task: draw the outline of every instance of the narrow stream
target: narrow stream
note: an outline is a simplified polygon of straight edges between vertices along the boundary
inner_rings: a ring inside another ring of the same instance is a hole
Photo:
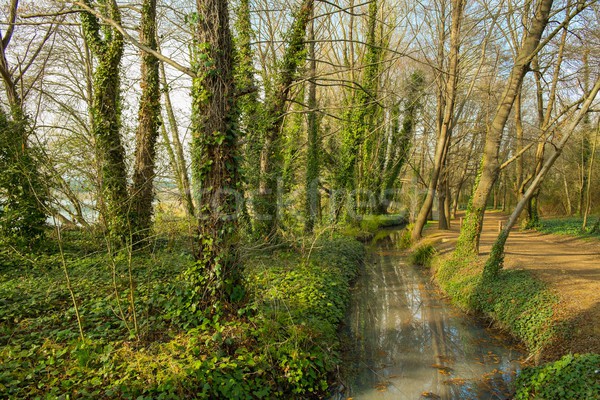
[[[393,244],[400,231],[392,231],[389,237],[379,241],[371,250],[371,258],[355,288],[348,318],[348,331],[353,348],[350,355],[353,373],[346,398],[359,399],[505,399],[510,397],[512,385],[522,353],[506,344],[492,332],[487,330],[477,321],[467,316],[444,300],[430,282],[428,272],[420,268],[409,265]]]

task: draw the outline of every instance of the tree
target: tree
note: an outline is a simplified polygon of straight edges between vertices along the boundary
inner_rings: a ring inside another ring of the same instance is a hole
[[[287,38],[287,46],[277,72],[276,82],[266,95],[264,111],[265,125],[263,146],[260,155],[260,179],[258,195],[254,202],[256,214],[260,220],[256,224],[255,230],[261,237],[273,237],[276,233],[279,221],[277,200],[278,180],[282,171],[281,146],[281,139],[280,134],[289,94],[293,83],[298,79],[297,73],[299,68],[305,60],[305,41],[306,29],[311,18],[314,0],[304,0],[294,19]]]
[[[160,102],[159,60],[153,55],[143,51],[141,69],[141,80],[140,84],[142,91],[139,108],[135,158],[133,177],[133,182],[130,192],[131,203],[130,222],[132,227],[134,242],[137,242],[146,237],[151,227],[151,220],[153,212],[152,202],[154,198],[153,183],[155,172],[156,144],[159,132],[161,107]],[[151,49],[157,50],[156,29],[156,0],[144,0],[142,5],[140,35],[140,42]]]
[[[6,31],[3,36],[0,30],[0,75],[4,84],[9,108],[8,114],[0,105],[0,232],[4,238],[19,244],[33,245],[42,237],[47,212],[47,192],[43,184],[43,178],[40,173],[39,158],[29,142],[29,137],[32,131],[25,108],[24,97],[30,90],[24,91],[26,73],[40,55],[41,50],[54,31],[54,24],[50,25],[39,44],[28,43],[34,50],[32,55],[16,68],[10,66],[7,52],[17,24],[18,0],[11,0]]]
[[[320,215],[320,208],[319,187],[318,183],[320,166],[319,159],[320,146],[319,133],[319,128],[317,116],[317,95],[316,70],[317,64],[315,48],[315,29],[314,10],[313,15],[309,28],[309,49],[308,53],[309,65],[308,99],[307,134],[308,144],[306,166],[306,188],[305,211],[306,215],[305,230],[307,233],[311,233]]]
[[[128,204],[127,177],[125,161],[125,151],[121,140],[120,67],[123,51],[123,35],[119,30],[110,25],[101,25],[96,15],[91,12],[93,8],[89,0],[84,0],[85,9],[81,11],[81,24],[86,42],[97,61],[93,75],[93,97],[90,111],[92,122],[92,130],[98,146],[101,168],[101,190],[104,202],[102,212],[109,234],[114,238],[124,240],[129,234],[128,220]],[[121,20],[121,13],[115,1],[109,1],[105,6],[100,8],[102,13],[106,13],[106,17],[120,24]]]
[[[482,228],[484,214],[489,196],[500,172],[499,152],[505,126],[518,93],[521,89],[524,76],[529,71],[531,62],[539,50],[540,41],[548,22],[553,0],[541,0],[536,3],[534,16],[529,27],[525,32],[521,45],[517,52],[512,69],[492,121],[487,129],[483,158],[473,194],[472,194],[456,248],[457,252],[467,254],[477,254],[479,246],[479,239]]]
[[[189,271],[192,280],[199,285],[200,301],[226,299],[237,283],[235,233],[239,208],[238,133],[236,127],[238,113],[236,109],[232,37],[229,26],[227,0],[202,0],[197,2],[197,12],[194,28],[191,66],[195,74],[192,83],[192,161],[193,175],[200,190],[198,194],[198,238],[199,246],[196,265]]]
[[[452,129],[454,122],[455,113],[454,109],[458,83],[460,43],[461,39],[460,34],[465,4],[463,0],[454,0],[452,3],[452,9],[451,13],[452,17],[450,35],[450,51],[449,55],[447,76],[443,77],[445,82],[443,95],[438,96],[438,117],[439,122],[434,159],[434,164],[430,180],[426,197],[417,217],[414,224],[412,235],[413,240],[419,240],[431,209],[438,184],[439,177],[445,163],[452,134]],[[440,49],[444,48],[444,40],[441,40]],[[440,215],[444,212],[442,208],[439,211]]]

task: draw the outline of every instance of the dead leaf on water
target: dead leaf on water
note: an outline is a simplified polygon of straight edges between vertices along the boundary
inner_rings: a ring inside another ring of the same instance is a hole
[[[455,378],[451,379],[445,380],[442,382],[447,385],[464,385],[466,382],[466,380],[462,378]]]

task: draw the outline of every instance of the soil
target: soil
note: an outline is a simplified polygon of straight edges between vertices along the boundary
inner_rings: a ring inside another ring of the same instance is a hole
[[[507,241],[504,269],[523,269],[529,271],[546,283],[559,297],[559,307],[556,317],[559,323],[566,322],[568,331],[564,338],[550,347],[543,355],[543,359],[554,360],[567,353],[600,353],[600,239],[585,239],[562,235],[546,234],[531,230],[524,231],[514,228]],[[499,231],[499,223],[507,220],[508,216],[498,212],[486,212],[480,244],[480,255],[486,258]],[[444,232],[430,226],[425,232],[425,237],[439,243],[438,247],[442,253],[451,251],[459,233],[459,221],[454,219],[450,230]]]

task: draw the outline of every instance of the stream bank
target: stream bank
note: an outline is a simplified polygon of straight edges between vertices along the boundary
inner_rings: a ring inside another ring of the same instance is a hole
[[[508,339],[484,328],[479,321],[468,316],[447,302],[430,282],[428,271],[410,265],[395,244],[401,237],[401,230],[391,230],[388,235],[371,246],[369,259],[361,276],[356,283],[347,319],[346,333],[351,344],[347,354],[347,364],[351,366],[348,376],[346,396],[355,399],[501,399],[510,397],[516,372],[520,369],[519,361],[524,355],[516,346],[506,345]]]

